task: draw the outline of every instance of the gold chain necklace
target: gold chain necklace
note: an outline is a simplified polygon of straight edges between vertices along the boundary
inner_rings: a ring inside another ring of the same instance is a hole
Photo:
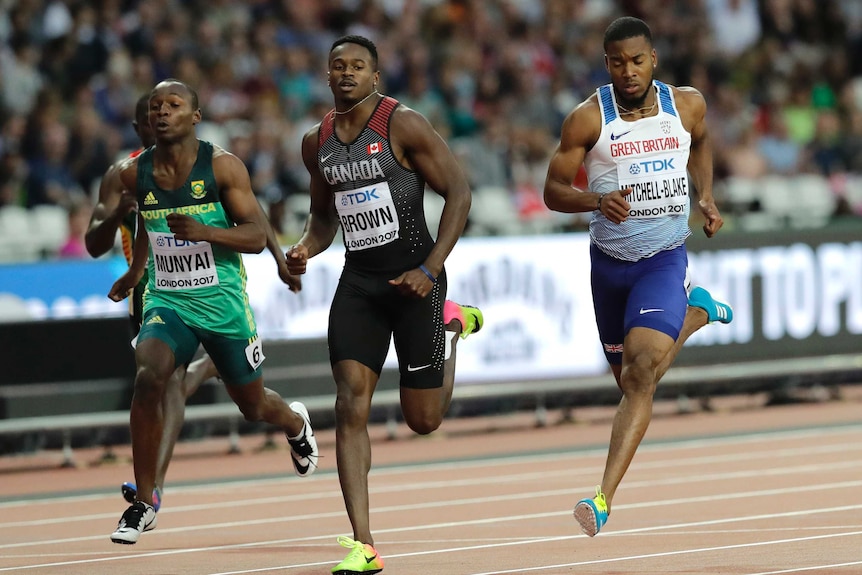
[[[638,113],[645,115],[650,114],[656,108],[657,104],[657,98],[652,105],[648,107],[643,107],[632,110],[630,110],[617,103],[617,107],[621,110],[621,115],[632,115]]]
[[[334,110],[334,115],[342,115],[347,114],[373,96],[378,94],[376,88],[374,91],[356,103],[347,110],[343,111]]]

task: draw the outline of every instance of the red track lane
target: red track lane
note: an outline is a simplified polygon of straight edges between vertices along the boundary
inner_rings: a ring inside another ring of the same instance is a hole
[[[397,440],[387,440],[383,428],[372,429],[374,469],[370,478],[372,522],[378,548],[387,563],[383,575],[596,574],[856,575],[862,566],[862,392],[850,385],[841,401],[764,408],[756,397],[717,399],[715,411],[678,415],[673,403],[659,404],[647,437],[616,495],[610,521],[593,540],[581,535],[571,513],[575,501],[592,493],[601,476],[613,408],[592,408],[574,411],[574,420],[533,429],[530,414],[446,421],[437,433],[421,438],[400,427]],[[119,495],[119,484],[132,478],[128,445],[118,450],[119,464],[97,464],[100,451],[77,451],[79,468],[57,469],[57,453],[0,458],[0,574],[238,574],[325,575],[345,554],[335,537],[351,534],[335,473],[334,432],[318,432],[323,457],[319,472],[306,480],[293,476],[286,446],[260,451],[263,436],[244,437],[241,455],[225,455],[227,442],[222,438],[178,445],[157,527],[132,546],[113,545],[108,538],[125,506]]]

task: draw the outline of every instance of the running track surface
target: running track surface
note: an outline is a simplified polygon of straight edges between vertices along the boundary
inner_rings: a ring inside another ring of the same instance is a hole
[[[575,409],[573,422],[552,420],[547,427],[533,428],[530,414],[446,420],[438,432],[421,438],[400,427],[395,440],[387,439],[385,428],[372,428],[371,519],[378,549],[387,563],[383,575],[590,574],[771,575],[789,573],[855,575],[862,571],[862,397],[855,385],[839,401],[766,407],[754,397],[738,398],[710,412],[676,414],[674,404],[659,405],[646,438],[616,496],[610,521],[595,539],[581,535],[571,513],[576,500],[591,495],[602,473],[613,408]],[[227,455],[225,438],[181,443],[177,448],[157,528],[132,546],[111,544],[109,536],[126,505],[119,496],[119,483],[132,478],[128,446],[118,450],[119,463],[98,465],[100,451],[78,451],[78,468],[57,469],[57,454],[0,458],[0,573],[49,574],[244,574],[325,575],[347,552],[336,544],[337,535],[351,535],[335,473],[334,432],[318,432],[323,462],[315,476],[303,479],[293,476],[286,445],[260,451],[264,436],[243,437],[241,454]]]

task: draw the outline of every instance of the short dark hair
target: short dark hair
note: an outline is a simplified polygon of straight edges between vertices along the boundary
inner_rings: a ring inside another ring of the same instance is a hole
[[[158,85],[165,84],[177,84],[181,86],[189,93],[191,101],[191,106],[193,110],[197,110],[199,107],[199,98],[197,93],[191,86],[184,82],[175,78],[168,78],[156,84]],[[152,97],[152,91],[150,95]],[[152,90],[155,91],[155,88]]]
[[[343,44],[348,43],[356,44],[365,48],[368,50],[372,58],[372,64],[375,71],[378,69],[378,54],[376,45],[368,38],[358,35],[346,35],[334,41],[330,49],[330,53],[337,47]]]
[[[638,18],[625,16],[614,20],[607,28],[604,35],[603,47],[606,51],[608,45],[611,43],[642,36],[646,39],[648,43],[652,46],[652,35],[649,26],[642,20]]]
[[[139,124],[148,122],[147,121],[149,109],[149,105],[150,93],[141,96],[136,103],[135,110],[135,123]]]

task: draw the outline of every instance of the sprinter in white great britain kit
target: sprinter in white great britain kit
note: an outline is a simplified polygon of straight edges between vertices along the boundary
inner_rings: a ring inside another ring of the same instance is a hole
[[[592,537],[598,533],[610,513],[612,499],[650,423],[654,389],[690,335],[711,321],[731,322],[733,312],[728,305],[715,301],[703,287],[686,288],[687,257],[685,243],[690,234],[689,221],[692,192],[696,192],[706,235],[711,238],[724,224],[712,195],[712,152],[706,127],[706,101],[695,88],[671,86],[653,78],[659,60],[646,22],[625,16],[611,23],[604,35],[605,62],[612,83],[601,86],[564,119],[560,143],[550,162],[543,194],[548,208],[564,213],[593,212],[590,224],[591,287],[599,336],[610,368],[623,394],[613,426],[605,471],[595,497],[579,500],[573,512],[583,531]],[[586,172],[589,189],[580,189],[572,185],[582,165]]]

